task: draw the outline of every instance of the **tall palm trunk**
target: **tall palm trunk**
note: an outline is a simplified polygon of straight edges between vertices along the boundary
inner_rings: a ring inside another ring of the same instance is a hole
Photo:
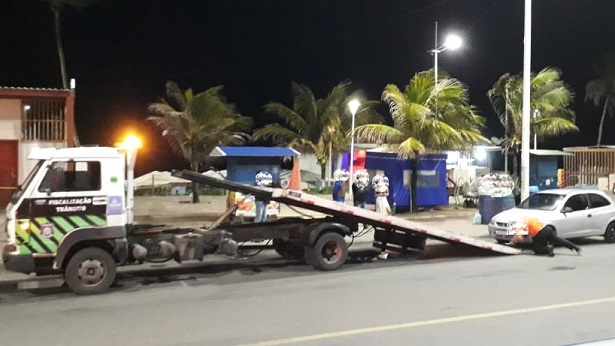
[[[320,163],[321,169],[321,189],[325,187],[326,169],[326,163],[322,163],[321,165]]]
[[[67,75],[65,58],[61,36],[60,6],[58,5],[52,6],[52,10],[54,14],[54,27],[56,43],[59,58],[61,73],[63,89],[68,89],[69,87],[68,79]]]
[[[607,112],[608,105],[610,101],[610,95],[611,94],[607,95],[604,105],[602,114],[599,126],[599,132],[597,142],[597,146],[600,146],[601,142],[602,134],[603,130],[603,126],[604,122]]]
[[[192,203],[198,203],[200,202],[199,193],[199,185],[196,181],[192,181],[191,185],[192,189]],[[195,151],[193,147],[192,150],[190,154],[190,162],[191,170],[197,172],[198,172],[199,167],[199,163],[198,162],[194,157],[194,155]]]

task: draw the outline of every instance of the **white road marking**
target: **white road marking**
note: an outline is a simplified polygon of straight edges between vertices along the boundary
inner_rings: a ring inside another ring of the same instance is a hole
[[[389,331],[414,328],[419,327],[482,319],[546,311],[572,308],[607,303],[615,303],[615,297],[606,298],[558,304],[507,310],[468,315],[453,317],[428,320],[411,322],[373,327],[344,330],[333,332],[295,337],[290,338],[266,341],[242,345],[245,346],[267,346],[284,345],[312,341],[337,338]]]

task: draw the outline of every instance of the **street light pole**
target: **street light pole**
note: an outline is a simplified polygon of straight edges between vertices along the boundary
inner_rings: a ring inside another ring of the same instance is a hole
[[[437,86],[438,78],[438,53],[440,52],[438,48],[438,23],[436,20],[435,25],[434,50],[433,49],[434,55],[434,87]]]
[[[350,172],[349,181],[349,190],[352,195],[352,189],[351,189],[353,181],[354,167],[354,138],[355,120],[355,116],[360,104],[359,100],[353,99],[348,104],[349,109],[352,115],[351,130],[351,138],[350,155],[349,174]]]
[[[521,176],[521,201],[529,197],[529,171],[530,157],[529,153],[530,143],[530,103],[531,69],[531,42],[532,0],[525,0],[524,38],[524,47],[523,90],[522,121]]]
[[[456,50],[462,45],[462,41],[460,37],[456,35],[449,35],[442,46],[438,46],[438,23],[436,20],[435,25],[434,49],[427,51],[434,55],[434,89],[438,82],[438,54],[448,49],[452,50]]]

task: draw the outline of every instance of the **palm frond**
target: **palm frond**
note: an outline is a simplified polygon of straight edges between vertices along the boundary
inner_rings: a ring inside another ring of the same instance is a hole
[[[397,151],[398,156],[402,158],[412,158],[417,154],[425,150],[425,146],[417,138],[411,137],[405,140],[399,144]]]
[[[535,132],[543,136],[553,136],[560,135],[573,132],[578,132],[579,130],[575,123],[569,120],[559,117],[547,117],[535,121],[533,125]]]
[[[264,106],[265,112],[269,114],[274,115],[283,120],[287,127],[300,134],[304,134],[307,132],[308,124],[304,118],[298,113],[294,110],[289,108],[281,103],[274,102],[270,102]]]
[[[289,128],[281,126],[278,124],[272,124],[258,129],[254,131],[253,136],[254,140],[269,140],[278,145],[287,145],[298,138],[301,138],[301,135]]]
[[[368,125],[363,125],[355,128],[354,135],[356,139],[360,141],[364,141],[372,143],[383,143],[387,144],[396,143],[401,143],[405,138],[404,133],[393,127],[387,125],[377,124],[370,124]]]
[[[172,81],[167,81],[166,84],[166,93],[167,97],[168,97],[175,102],[176,102],[179,107],[180,112],[181,111],[185,110],[185,109],[187,105],[187,101],[182,91],[176,83]]]

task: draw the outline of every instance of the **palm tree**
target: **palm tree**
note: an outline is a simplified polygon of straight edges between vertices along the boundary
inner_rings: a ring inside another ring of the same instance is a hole
[[[473,145],[487,141],[479,132],[484,125],[484,118],[476,114],[475,106],[470,105],[467,87],[459,81],[450,77],[444,73],[439,73],[437,85],[435,84],[434,71],[430,70],[421,72],[415,74],[402,92],[396,85],[389,84],[385,88],[381,98],[388,104],[393,121],[393,126],[382,124],[370,124],[357,127],[355,133],[358,139],[367,141],[385,143],[392,146],[400,158],[418,157],[422,153],[433,153],[448,149],[467,150]],[[415,191],[417,183],[417,174],[412,174],[411,189]],[[416,194],[413,193],[411,206],[416,206]]]
[[[347,101],[356,95],[349,95],[350,82],[343,82],[332,88],[326,98],[318,100],[308,86],[292,82],[291,87],[294,104],[290,107],[278,102],[270,102],[264,106],[265,112],[281,119],[282,123],[274,123],[255,130],[253,137],[257,140],[269,140],[278,145],[290,147],[315,154],[317,162],[321,167],[321,178],[324,182],[326,176],[326,166],[330,159],[333,152],[347,147],[346,133],[350,128],[351,119],[348,115]],[[373,115],[370,109],[374,102],[362,102],[364,103],[357,113],[356,122],[361,123]]]
[[[168,81],[166,85],[166,96],[175,103],[176,107],[172,106],[167,100],[150,104],[148,110],[155,115],[147,118],[163,131],[173,149],[190,163],[191,170],[198,171],[210,152],[218,145],[236,145],[244,143],[250,138],[246,133],[251,127],[253,119],[239,115],[234,105],[227,103],[221,93],[223,86],[212,87],[201,93],[194,95],[192,89],[182,91],[175,82]],[[193,203],[199,202],[198,191],[198,185],[193,182]]]
[[[475,107],[469,104],[469,97],[467,87],[456,79],[451,78],[444,73],[440,73],[437,87],[434,83],[434,71],[430,70],[416,73],[402,92],[396,85],[389,84],[385,87],[382,98],[389,106],[393,121],[393,126],[382,124],[371,124],[360,126],[355,129],[355,135],[361,140],[391,144],[395,146],[395,150],[400,157],[412,157],[424,152],[436,152],[447,149],[466,149],[476,144],[487,140],[479,133],[484,124],[484,118],[476,114]]]
[[[593,104],[598,107],[602,106],[602,114],[599,126],[599,132],[597,142],[598,147],[601,143],[604,121],[607,115],[611,116],[615,115],[615,53],[609,53],[603,60],[600,66],[597,67],[597,74],[598,78],[587,83],[585,101]]]
[[[530,85],[530,99],[532,114],[530,123],[531,131],[541,137],[555,136],[579,130],[575,123],[575,113],[569,108],[574,96],[573,90],[561,80],[561,71],[555,68],[546,67],[537,74],[532,74]],[[513,167],[514,174],[518,174],[518,165],[517,156],[521,144],[522,126],[523,87],[522,83],[523,79],[522,74],[514,75],[504,74],[487,93],[488,98],[505,129],[505,136],[510,140],[511,146],[515,153]]]
[[[69,84],[66,66],[66,61],[62,42],[61,27],[61,13],[64,8],[69,7],[77,9],[86,7],[99,0],[44,0],[48,3],[54,16],[54,30],[56,45],[58,53],[60,66],[63,89],[69,89]]]

